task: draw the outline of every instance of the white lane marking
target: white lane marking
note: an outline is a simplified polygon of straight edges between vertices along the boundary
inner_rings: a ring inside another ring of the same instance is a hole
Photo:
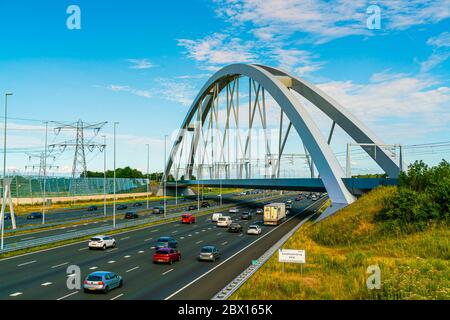
[[[152,238],[147,238],[149,239],[145,239],[144,242],[147,242],[152,240]]]
[[[74,277],[77,275],[74,273],[72,274],[67,275],[67,277]]]
[[[34,259],[33,261],[31,261],[24,263],[18,265],[18,267],[24,266],[27,265],[32,264],[36,262]]]
[[[9,297],[14,297],[19,296],[23,294],[22,292],[17,292],[9,295],[11,296]]]
[[[123,296],[125,294],[121,294],[115,297],[110,299],[111,300],[115,300]]]
[[[118,248],[115,248],[108,250],[108,252],[112,252],[118,250]]]
[[[195,232],[195,234],[199,234],[199,232]]]
[[[45,282],[47,283],[42,283],[41,286],[48,286],[52,284],[52,282]]]
[[[135,267],[126,271],[126,273],[128,273],[135,270],[139,269],[139,266]]]
[[[197,241],[196,244],[199,244],[203,242],[203,240],[199,240],[201,241]]]
[[[56,300],[58,301],[62,300],[66,298],[74,295],[78,293],[80,291],[76,291],[74,292],[73,292],[69,294],[59,298]]]
[[[192,234],[187,235],[190,237],[192,237]]]
[[[82,251],[90,249],[88,248],[90,247],[85,247],[80,249],[77,251]]]
[[[151,231],[151,233],[154,233],[160,231],[158,230],[155,230]]]
[[[112,260],[107,262],[109,263],[107,264],[112,264],[116,262],[117,261]]]
[[[221,245],[225,245],[229,243],[226,241],[222,243],[221,244]]]
[[[223,232],[219,232],[218,234],[217,232],[217,235],[221,235],[222,233]]]
[[[237,252],[208,271],[190,282],[183,287],[164,299],[164,300],[168,300],[187,288],[210,273],[221,267],[224,264],[242,252],[246,250],[253,245],[273,232],[286,223],[291,220],[295,217],[304,212],[314,205],[316,203],[313,203],[300,212],[279,225],[255,240],[248,245]],[[302,223],[309,220],[310,219],[312,215],[310,215],[301,222]]]
[[[144,253],[144,251],[140,250],[142,251],[137,252],[140,254]]]
[[[240,237],[244,236],[243,235],[242,232],[239,236]]]
[[[178,232],[179,231],[173,231],[172,234],[174,234]]]
[[[205,228],[204,230],[203,228],[202,232],[206,232]]]
[[[127,240],[131,238],[129,237],[125,237],[123,238],[119,239],[121,240]]]
[[[185,239],[185,237],[180,237],[181,240]]]
[[[126,255],[126,256],[123,257],[127,259],[131,257],[130,255]]]
[[[173,271],[175,269],[171,269],[167,271],[161,274],[163,275],[163,276]]]
[[[19,239],[22,241],[30,240],[36,238],[34,237],[27,237],[29,238],[25,238]]]
[[[211,226],[210,228],[209,226],[208,230],[212,230]]]
[[[62,264],[56,265],[51,267],[52,269],[67,265],[69,263],[67,262],[63,263],[60,263]]]
[[[96,266],[91,267],[89,269],[91,270],[95,270],[99,268]]]

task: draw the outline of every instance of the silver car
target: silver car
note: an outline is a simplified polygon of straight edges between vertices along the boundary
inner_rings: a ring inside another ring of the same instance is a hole
[[[115,288],[121,288],[123,285],[123,281],[122,277],[112,272],[104,271],[99,271],[90,274],[84,281],[83,286],[84,292],[91,292],[100,291],[106,293]]]
[[[220,254],[219,249],[213,246],[203,246],[201,250],[198,259],[201,261],[210,261],[214,262],[216,260],[220,258]]]

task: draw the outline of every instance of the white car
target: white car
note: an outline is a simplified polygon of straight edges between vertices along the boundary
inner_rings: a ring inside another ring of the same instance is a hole
[[[259,209],[256,209],[256,214],[263,214],[264,212],[265,211],[261,208],[257,208]]]
[[[89,249],[101,249],[105,250],[108,248],[112,247],[114,248],[116,246],[116,242],[114,238],[107,236],[99,235],[101,236],[96,236],[90,239],[89,243],[88,244]]]
[[[260,235],[262,231],[262,229],[257,225],[250,225],[247,230],[247,234]]]
[[[235,214],[239,213],[239,209],[235,208],[231,208],[230,210],[229,208],[229,213],[231,214]]]
[[[228,228],[232,222],[232,221],[231,217],[227,216],[223,216],[219,218],[217,222],[217,227],[226,227]]]
[[[223,214],[221,213],[214,213],[212,216],[211,221],[213,222],[217,222],[219,218],[223,216]]]

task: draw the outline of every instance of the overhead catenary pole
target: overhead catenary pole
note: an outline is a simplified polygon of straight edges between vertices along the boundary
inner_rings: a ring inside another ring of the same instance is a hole
[[[163,196],[164,202],[164,218],[166,218],[167,201],[166,196],[167,178],[166,165],[167,167],[166,146],[166,142],[168,135],[165,135],[164,138],[164,189],[163,193],[164,197]]]

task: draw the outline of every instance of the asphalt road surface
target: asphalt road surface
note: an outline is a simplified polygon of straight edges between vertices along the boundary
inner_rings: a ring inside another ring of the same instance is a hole
[[[115,235],[118,247],[104,251],[89,251],[86,242],[80,243],[7,259],[0,260],[0,299],[18,300],[23,299],[65,300],[76,299],[94,300],[101,299],[161,300],[166,298],[179,299],[209,299],[248,266],[252,260],[257,258],[310,213],[314,209],[320,205],[319,201],[314,203],[309,200],[294,203],[294,207],[289,219],[278,227],[262,226],[263,233],[259,236],[229,233],[226,229],[218,228],[210,221],[211,215],[199,217],[196,224],[183,225],[179,222],[173,222]],[[116,272],[124,278],[124,284],[122,288],[114,290],[107,294],[89,294],[79,290],[68,290],[66,283],[68,277],[66,270],[69,265],[77,265],[82,269],[81,281],[91,272],[103,270]],[[175,236],[182,254],[182,260],[171,265],[152,264],[153,246],[159,236]],[[206,245],[214,245],[220,249],[222,257],[214,263],[197,261],[197,256],[201,247]],[[262,223],[262,215],[256,215],[252,221],[240,221],[240,214],[232,215],[233,220],[239,220],[244,229],[251,223]]]

